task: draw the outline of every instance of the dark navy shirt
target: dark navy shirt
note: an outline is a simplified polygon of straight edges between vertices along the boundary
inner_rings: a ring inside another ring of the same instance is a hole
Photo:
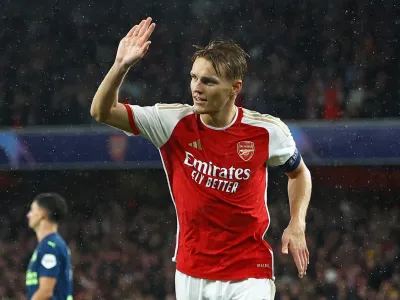
[[[37,246],[33,254],[29,263],[26,275],[26,281],[27,299],[31,299],[34,294],[39,288],[39,281],[40,277],[49,277],[54,278],[57,280],[51,300],[72,300],[72,273],[70,251],[67,245],[61,236],[57,233],[52,233],[44,238]]]

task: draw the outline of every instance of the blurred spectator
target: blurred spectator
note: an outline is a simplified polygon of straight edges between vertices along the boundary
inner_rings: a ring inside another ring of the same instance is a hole
[[[279,189],[270,191],[269,209],[272,220],[266,238],[274,250],[274,267],[276,278],[277,300],[322,299],[358,300],[363,299],[398,299],[400,288],[400,208],[393,198],[386,197],[385,206],[374,198],[375,193],[345,193],[338,189],[323,191],[316,188],[313,194],[313,204],[308,214],[307,229],[307,242],[310,253],[310,263],[305,278],[298,280],[297,270],[291,256],[281,254],[280,238],[283,230],[289,221],[288,204],[286,197],[280,197]],[[60,181],[68,183],[68,192],[73,193],[71,218],[59,230],[67,241],[71,250],[74,269],[74,279],[75,299],[139,299],[174,300],[174,285],[175,265],[171,260],[175,249],[176,219],[174,206],[169,203],[167,189],[157,191],[159,204],[144,204],[151,202],[149,198],[140,199],[132,205],[131,201],[126,201],[128,194],[109,181],[104,191],[86,180],[73,186],[67,176],[53,176],[49,183]],[[15,200],[9,203],[9,212],[0,214],[0,299],[24,299],[25,268],[36,245],[34,234],[26,228],[26,211],[28,207]],[[24,198],[27,194],[21,186],[31,187],[30,181],[23,175],[24,180],[7,191],[8,196],[14,194]],[[155,176],[134,183],[149,188]],[[94,181],[100,186],[105,180],[92,175]],[[116,194],[123,198],[113,200]],[[97,205],[85,203],[88,199]],[[44,180],[48,177],[39,176]]]
[[[35,5],[25,0],[8,1],[0,21],[0,42],[1,48],[0,71],[0,125],[11,126],[85,124],[92,123],[89,111],[91,100],[100,82],[113,62],[118,42],[134,23],[143,18],[149,10],[158,26],[152,38],[152,47],[141,63],[130,72],[121,90],[121,101],[142,105],[150,105],[156,102],[177,102],[190,103],[189,83],[190,57],[196,44],[205,45],[212,37],[221,36],[232,38],[241,44],[250,55],[249,70],[239,104],[266,113],[276,114],[283,119],[318,119],[337,120],[343,118],[379,118],[398,117],[400,113],[399,88],[399,28],[396,24],[398,7],[392,1],[378,1],[346,0],[333,2],[319,1],[281,1],[277,3],[271,0],[231,1],[229,5],[218,5],[210,2],[178,0],[172,5],[168,2],[154,1],[140,7],[129,1],[93,2],[83,4],[78,1],[54,2],[43,0]]]

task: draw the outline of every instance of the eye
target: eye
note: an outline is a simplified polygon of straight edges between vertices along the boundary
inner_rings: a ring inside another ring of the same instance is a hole
[[[211,79],[207,79],[207,78],[203,80],[202,80],[205,85],[212,86],[217,84],[217,82]]]

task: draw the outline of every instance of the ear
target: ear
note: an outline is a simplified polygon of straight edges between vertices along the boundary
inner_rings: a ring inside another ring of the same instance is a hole
[[[232,94],[235,96],[237,96],[240,92],[242,88],[243,85],[242,80],[234,80],[232,84]]]
[[[42,218],[47,219],[49,218],[49,214],[47,210],[43,208],[40,208],[41,219]]]

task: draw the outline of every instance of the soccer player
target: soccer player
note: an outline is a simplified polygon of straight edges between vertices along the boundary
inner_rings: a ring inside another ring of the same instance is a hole
[[[246,54],[235,42],[228,40],[215,40],[205,47],[197,50],[193,56],[193,64],[190,74],[193,105],[171,104],[159,104],[143,107],[118,103],[118,90],[127,72],[143,57],[150,47],[149,39],[155,27],[150,17],[132,28],[120,42],[114,63],[95,94],[91,108],[91,115],[98,121],[120,129],[129,135],[146,137],[159,149],[177,215],[178,226],[175,251],[176,271],[175,289],[177,300],[217,299],[224,300],[232,299],[271,300],[275,296],[273,253],[271,247],[264,239],[270,223],[266,194],[268,177],[267,166],[280,166],[288,176],[288,189],[291,220],[282,237],[282,253],[291,253],[297,266],[299,277],[305,275],[309,258],[305,237],[305,220],[311,192],[311,176],[298,151],[289,129],[280,119],[235,106],[234,101],[241,89],[247,68]]]
[[[69,249],[66,243],[58,233],[58,224],[67,215],[67,208],[66,201],[59,195],[55,193],[45,193],[37,196],[33,201],[27,216],[29,223],[29,227],[35,231],[38,240],[38,244],[33,254],[29,263],[26,275],[27,299],[32,300],[42,300],[46,299],[59,300],[72,300],[72,273],[70,255]]]

